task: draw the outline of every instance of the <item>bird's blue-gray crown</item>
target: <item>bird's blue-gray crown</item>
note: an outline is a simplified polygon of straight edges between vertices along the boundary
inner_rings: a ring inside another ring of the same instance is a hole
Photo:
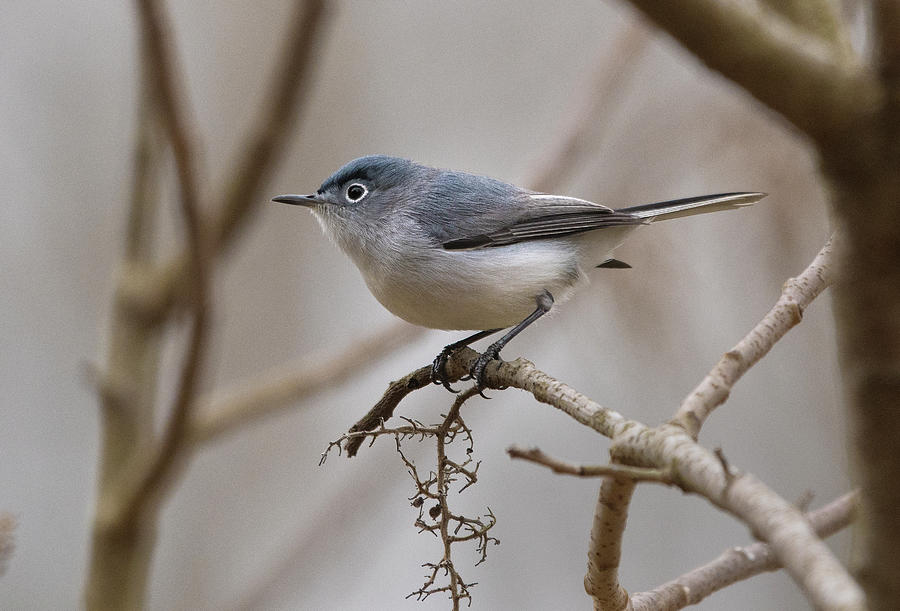
[[[339,188],[350,180],[360,180],[376,184],[379,188],[386,189],[394,187],[401,183],[411,175],[426,168],[407,159],[393,157],[385,155],[370,155],[355,159],[347,163],[321,184],[318,193],[324,193]]]

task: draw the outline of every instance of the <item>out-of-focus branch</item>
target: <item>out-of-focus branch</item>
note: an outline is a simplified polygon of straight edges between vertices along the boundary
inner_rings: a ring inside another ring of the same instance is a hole
[[[15,548],[15,541],[14,532],[17,524],[15,517],[11,514],[4,512],[0,512],[0,575],[4,574]]]
[[[139,513],[163,491],[186,439],[191,407],[193,403],[206,345],[207,320],[209,299],[208,262],[201,233],[199,203],[199,190],[194,166],[196,155],[192,129],[188,124],[182,98],[184,88],[173,59],[170,27],[160,6],[153,0],[138,0],[138,6],[143,32],[142,41],[146,48],[151,80],[155,87],[159,102],[162,126],[167,133],[173,151],[180,190],[180,201],[186,236],[191,294],[191,330],[173,407],[160,443],[153,451],[153,457],[131,493],[122,502],[122,513],[118,518],[125,525],[140,518]]]
[[[387,355],[405,346],[424,333],[425,329],[404,323],[396,323],[368,337],[353,341],[352,345],[336,354],[316,355],[299,363],[277,368],[236,384],[234,390],[224,392],[222,397],[200,397],[191,426],[191,438],[198,443],[213,441],[246,425],[290,406],[310,395],[335,386],[374,364]]]
[[[324,0],[304,0],[298,3],[275,70],[270,79],[263,105],[254,123],[229,176],[233,176],[221,198],[222,206],[203,224],[210,228],[204,235],[211,256],[216,256],[227,250],[259,204],[269,198],[260,198],[259,189],[274,168],[292,132],[291,128],[307,97],[299,95],[305,86],[309,84],[314,66],[314,57],[328,12]],[[151,284],[158,290],[152,301],[165,308],[185,299],[188,293],[186,283],[188,258],[186,253],[180,253],[162,265],[153,275]]]
[[[851,58],[853,53],[845,26],[838,11],[837,3],[830,0],[763,0],[764,4],[769,8],[779,13],[797,27],[823,39],[832,45],[833,50],[838,53],[845,59]]]
[[[636,482],[653,482],[671,485],[675,483],[668,472],[657,469],[650,469],[613,464],[603,465],[579,465],[556,458],[547,454],[538,448],[521,448],[517,446],[507,448],[507,453],[511,458],[524,460],[547,467],[555,473],[584,477],[607,477],[619,480],[628,480]]]
[[[755,364],[794,326],[801,321],[803,312],[814,299],[834,280],[834,266],[832,261],[833,237],[823,247],[811,263],[800,275],[785,282],[781,297],[760,322],[723,357],[702,381],[684,400],[671,422],[682,427],[696,439],[704,422],[714,409],[726,401],[734,384]]]
[[[803,32],[772,11],[757,4],[732,0],[687,0],[683,2],[659,2],[652,0],[629,0],[638,8],[711,68],[722,73],[820,143],[834,142],[847,137],[857,124],[876,111],[884,95],[872,72],[857,63],[847,60],[822,39]]]
[[[633,611],[674,611],[700,602],[712,594],[736,582],[747,579],[764,572],[777,570],[781,566],[769,545],[762,541],[747,546],[731,548],[722,553],[718,558],[650,591],[633,594],[630,601]],[[818,537],[825,538],[846,527],[854,520],[858,501],[858,493],[853,492],[840,497],[824,507],[805,515]]]
[[[648,27],[643,19],[635,19],[619,34],[610,51],[604,50],[596,62],[594,72],[589,81],[582,86],[584,91],[578,110],[571,114],[572,119],[569,125],[562,133],[558,142],[530,174],[530,178],[526,181],[530,188],[538,191],[549,192],[563,185],[567,177],[584,158],[589,151],[599,146],[598,125],[608,125],[613,111],[622,101],[628,80],[634,74],[636,65],[651,38]]]
[[[153,100],[141,102],[132,199],[126,238],[125,263],[117,292],[109,372],[103,376],[103,387],[116,390],[102,395],[104,406],[101,470],[90,567],[85,594],[87,608],[142,608],[153,545],[155,541],[155,511],[185,438],[186,425],[197,384],[205,346],[207,310],[207,268],[200,227],[198,182],[194,166],[196,155],[192,132],[181,104],[182,87],[176,74],[163,9],[151,0],[138,1],[141,31],[142,93]],[[135,307],[134,287],[146,287],[134,277],[143,277],[151,255],[153,218],[151,181],[156,159],[151,123],[157,118],[168,138],[175,161],[187,246],[186,270],[189,281],[191,328],[172,411],[161,441],[153,442],[153,399],[158,362],[159,328],[141,307]]]
[[[315,64],[313,60],[327,16],[326,2],[322,0],[305,0],[297,3],[279,59],[271,78],[258,115],[244,143],[229,175],[235,177],[227,186],[222,199],[223,207],[212,221],[211,247],[218,252],[233,242],[235,232],[248,221],[261,202],[268,202],[268,198],[257,197],[259,190],[274,169],[291,135],[295,119],[302,111],[309,96],[300,96],[302,89],[309,86]]]
[[[875,60],[879,76],[885,87],[887,95],[886,110],[888,120],[883,127],[891,132],[895,138],[900,134],[900,128],[896,119],[900,111],[900,4],[893,0],[876,0],[873,4],[873,23],[875,31]]]

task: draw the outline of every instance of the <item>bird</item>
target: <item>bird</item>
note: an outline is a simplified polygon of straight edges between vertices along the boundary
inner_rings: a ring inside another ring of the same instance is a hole
[[[351,160],[327,178],[313,194],[274,196],[273,202],[309,207],[324,231],[355,263],[373,296],[393,314],[413,324],[436,329],[477,331],[469,336],[445,346],[432,362],[432,381],[452,391],[445,369],[449,358],[460,349],[476,341],[509,329],[473,361],[469,373],[480,393],[485,388],[484,369],[513,338],[588,281],[588,271],[594,268],[619,269],[632,267],[614,257],[614,251],[637,227],[657,221],[749,206],[767,195],[760,192],[733,192],[676,199],[616,209],[580,198],[536,192],[496,179],[466,172],[435,168],[394,156],[370,155]]]

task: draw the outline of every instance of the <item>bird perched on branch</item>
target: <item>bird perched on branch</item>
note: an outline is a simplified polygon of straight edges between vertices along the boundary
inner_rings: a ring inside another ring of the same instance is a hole
[[[637,226],[655,221],[747,206],[765,197],[765,193],[739,192],[692,197],[618,209],[571,197],[535,192],[484,176],[429,167],[402,158],[374,155],[352,160],[327,179],[314,194],[277,196],[273,201],[309,207],[329,236],[352,258],[376,299],[395,315],[420,326],[450,330],[478,330],[475,334],[447,346],[433,361],[432,380],[452,390],[444,373],[447,360],[457,349],[509,327],[508,331],[486,349],[473,364],[470,373],[480,391],[484,386],[484,368],[512,338],[567,297],[587,279],[586,270],[593,268],[624,268],[631,267],[613,257],[613,252]]]

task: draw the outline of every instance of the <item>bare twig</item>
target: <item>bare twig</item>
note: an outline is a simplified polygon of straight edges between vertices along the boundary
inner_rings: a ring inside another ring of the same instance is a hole
[[[195,442],[204,443],[215,440],[245,425],[284,409],[313,394],[335,386],[406,345],[424,333],[425,329],[404,323],[396,323],[368,337],[353,341],[352,345],[335,354],[313,356],[299,363],[277,368],[235,385],[235,390],[222,392],[223,397],[200,398],[191,427],[191,437]]]
[[[753,3],[730,0],[689,0],[677,3],[648,0],[629,0],[712,69],[722,73],[819,142],[831,142],[846,137],[861,119],[874,113],[880,104],[882,91],[870,71],[835,52],[831,45],[794,27],[780,16]]]
[[[832,261],[833,237],[823,247],[811,263],[798,277],[790,279],[784,284],[781,296],[773,307],[753,329],[730,350],[724,356],[691,393],[685,398],[671,422],[683,427],[694,439],[698,436],[702,425],[715,408],[725,402],[734,384],[755,364],[794,326],[800,322],[805,309],[834,279],[834,266]]]
[[[633,611],[673,611],[698,603],[712,594],[738,581],[750,578],[763,572],[776,570],[781,567],[770,546],[762,541],[747,546],[731,548],[714,560],[650,591],[633,594],[630,601]],[[819,537],[825,538],[849,525],[854,519],[859,493],[847,493],[824,507],[807,514],[807,519]]]
[[[614,464],[600,465],[580,465],[561,460],[547,454],[538,448],[522,448],[513,446],[507,449],[507,453],[510,457],[526,460],[547,467],[555,473],[572,475],[582,477],[608,477],[619,480],[628,480],[636,482],[654,482],[672,486],[676,483],[668,472],[658,469],[651,469]]]

